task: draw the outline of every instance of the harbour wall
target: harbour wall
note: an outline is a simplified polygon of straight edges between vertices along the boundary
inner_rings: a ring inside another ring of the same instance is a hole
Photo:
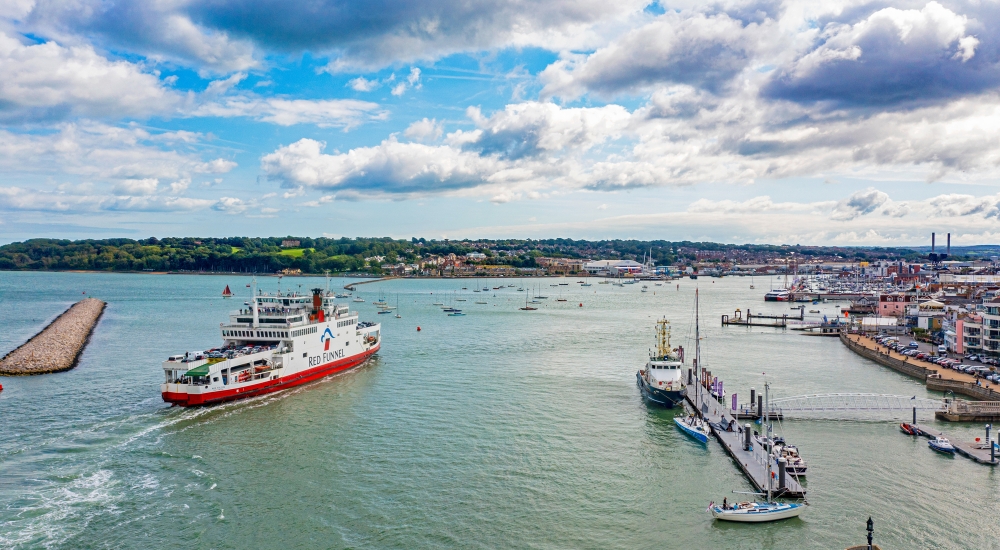
[[[976,385],[972,383],[933,377],[928,377],[926,381],[928,389],[943,392],[951,391],[957,394],[965,395],[983,401],[1000,401],[1000,392],[995,391],[991,388]]]
[[[345,290],[352,291],[356,291],[355,287],[360,285],[381,282],[398,278],[400,277],[394,276],[389,276],[380,278],[357,282],[353,282],[348,284],[343,287]]]
[[[847,333],[842,331],[840,335],[841,341],[850,349],[858,354],[904,374],[926,381],[928,375],[936,373],[936,370],[926,368],[916,364],[894,358],[878,352],[854,341]]]
[[[917,361],[911,362],[898,359],[876,351],[864,345],[853,340],[851,336],[858,337],[841,331],[840,339],[849,349],[862,356],[899,372],[924,381],[929,390],[940,391],[944,392],[949,391],[979,400],[990,401],[1000,400],[1000,392],[968,382],[936,377],[937,370],[921,366]]]
[[[0,375],[13,376],[43,374],[63,371],[71,369],[75,366],[106,306],[105,302],[91,297],[76,303],[61,314],[46,327],[26,342],[0,359]]]

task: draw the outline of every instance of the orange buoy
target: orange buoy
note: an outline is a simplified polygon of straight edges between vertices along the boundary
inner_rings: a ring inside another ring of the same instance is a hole
[[[417,332],[421,331],[421,327],[419,326],[418,325],[416,330],[419,331]]]

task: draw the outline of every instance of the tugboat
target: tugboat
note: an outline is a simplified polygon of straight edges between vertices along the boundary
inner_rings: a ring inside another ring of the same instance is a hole
[[[669,322],[665,318],[657,321],[657,345],[656,352],[650,354],[650,358],[645,367],[637,372],[637,384],[643,397],[653,403],[670,408],[683,402],[687,390],[682,378],[683,368],[683,348],[672,349],[670,345],[670,331]]]
[[[356,312],[350,312],[347,305],[334,303],[335,295],[319,288],[313,289],[311,296],[297,293],[258,294],[255,287],[249,307],[230,312],[229,322],[220,326],[222,345],[209,350],[190,352],[172,356],[162,363],[165,380],[161,387],[163,401],[183,406],[206,405],[261,395],[290,388],[359,366],[381,349],[380,324],[360,321]]]

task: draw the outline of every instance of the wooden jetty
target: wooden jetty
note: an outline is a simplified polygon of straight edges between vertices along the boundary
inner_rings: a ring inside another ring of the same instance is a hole
[[[734,426],[733,431],[721,430],[712,425],[711,432],[745,475],[759,492],[767,492],[769,481],[773,496],[794,499],[804,499],[806,494],[805,488],[798,482],[792,474],[786,474],[783,488],[776,470],[772,479],[768,480],[767,465],[759,463],[759,457],[751,451],[744,450],[742,439],[745,435],[735,428],[740,423],[725,408],[712,397],[709,391],[703,389],[699,393],[701,403],[695,403],[694,387],[689,386],[686,399],[706,421],[727,425],[732,421]]]
[[[788,320],[804,320],[804,306],[799,308],[799,316],[779,315],[753,314],[748,309],[744,318],[742,311],[737,309],[732,316],[725,314],[721,316],[721,320],[722,326],[755,326],[779,328],[788,328]]]
[[[955,448],[957,453],[967,457],[981,464],[992,465],[996,465],[1000,464],[1000,453],[996,453],[996,458],[991,459],[991,453],[990,446],[992,442],[987,441],[984,443],[959,441],[959,440],[940,431],[931,429],[917,424],[911,425],[916,429],[918,434],[929,439],[933,439],[939,436],[947,438]]]

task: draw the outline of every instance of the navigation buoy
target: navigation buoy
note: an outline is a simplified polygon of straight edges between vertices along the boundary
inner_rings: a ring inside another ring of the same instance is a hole
[[[581,304],[580,302],[579,307],[581,307],[582,309],[583,306],[582,302]]]
[[[419,333],[421,331],[421,327],[419,326],[418,325],[416,329]]]
[[[85,295],[87,293],[84,291],[81,293]]]

